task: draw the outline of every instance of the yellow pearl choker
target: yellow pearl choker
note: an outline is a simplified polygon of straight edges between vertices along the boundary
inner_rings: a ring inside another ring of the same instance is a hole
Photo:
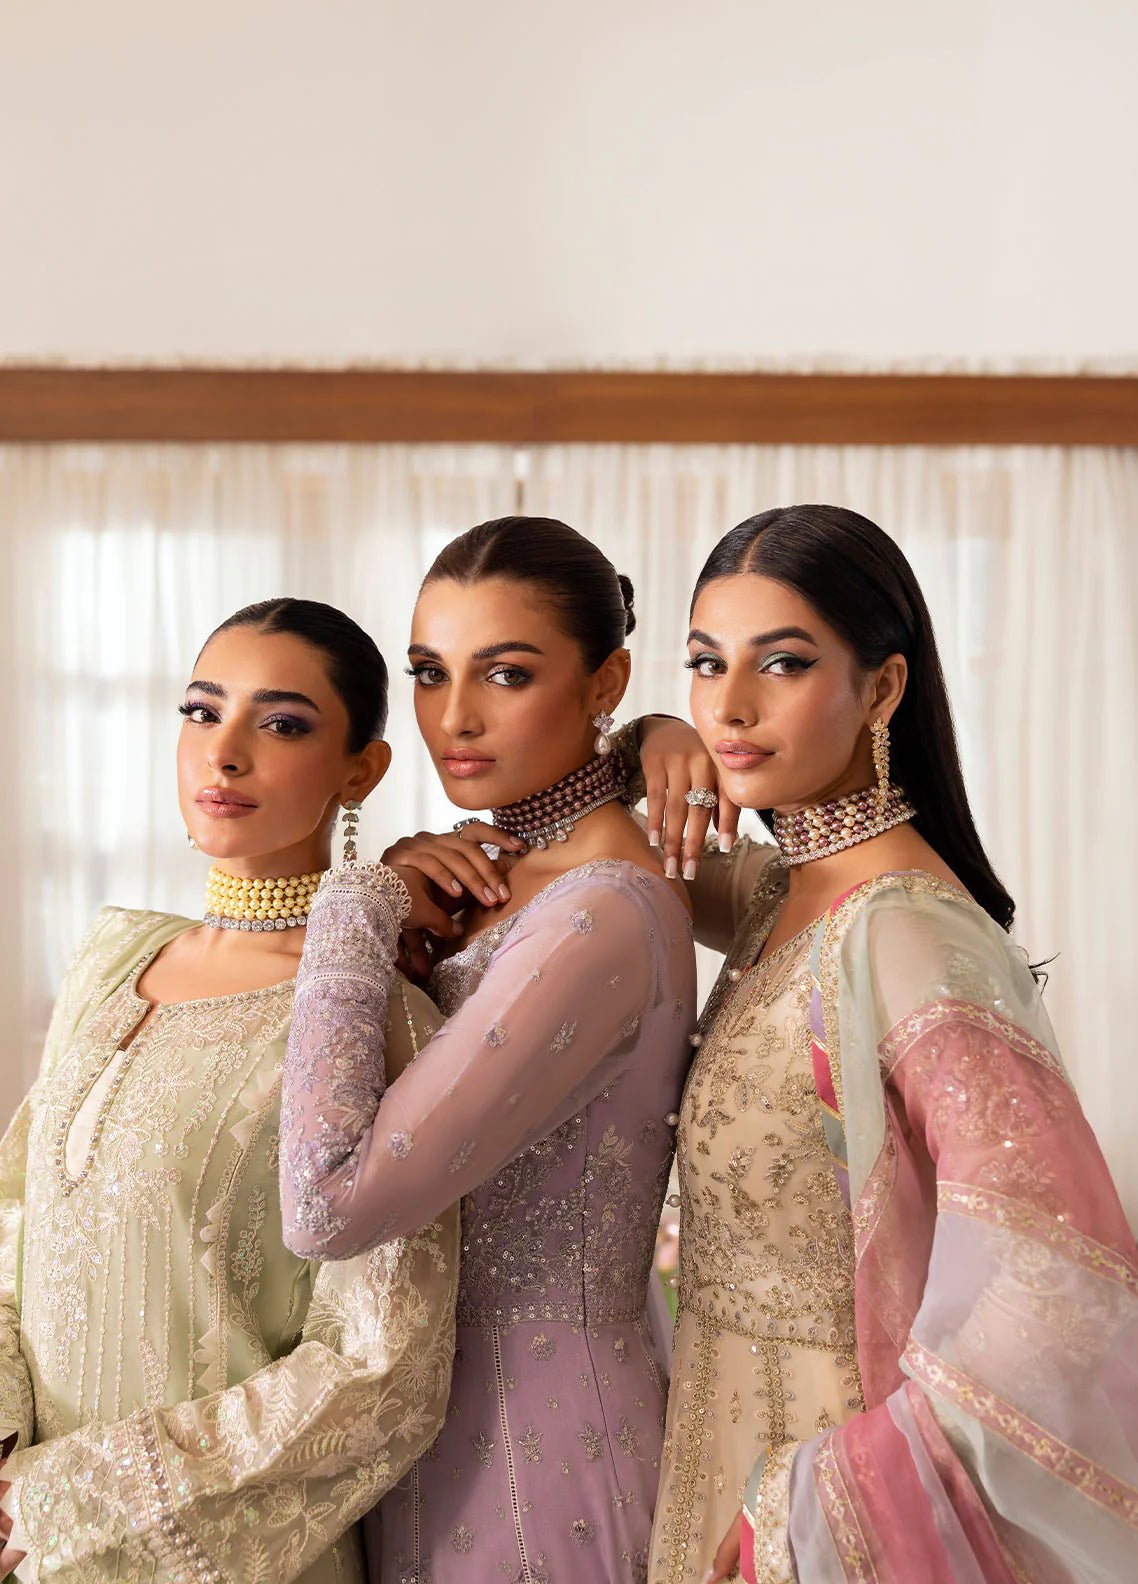
[[[322,873],[314,873],[284,878],[245,878],[232,875],[214,865],[209,872],[206,884],[204,922],[212,927],[253,931],[278,930],[305,925]]]

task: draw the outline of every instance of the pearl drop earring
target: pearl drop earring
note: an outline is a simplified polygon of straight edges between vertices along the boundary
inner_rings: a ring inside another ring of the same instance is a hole
[[[594,743],[595,754],[603,756],[611,752],[612,744],[610,734],[615,723],[613,716],[602,709],[598,714],[593,717],[592,724],[598,728],[598,734]]]

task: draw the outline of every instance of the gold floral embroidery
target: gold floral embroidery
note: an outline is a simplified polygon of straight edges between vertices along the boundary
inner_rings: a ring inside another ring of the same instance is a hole
[[[785,894],[785,873],[777,863],[768,866],[701,1022],[701,1041],[682,1103],[678,1135],[681,1211],[679,1311],[665,1458],[650,1573],[663,1584],[697,1584],[708,1567],[717,1537],[729,1523],[762,1437],[777,1442],[810,1435],[820,1408],[836,1424],[861,1405],[853,1316],[854,1231],[832,1166],[813,1077],[813,1038],[808,1018],[814,990],[809,953],[817,929],[811,925],[752,967],[770,932]]]
[[[1054,1216],[1043,1214],[1036,1206],[994,1191],[979,1190],[969,1185],[942,1181],[938,1185],[938,1209],[970,1216],[1011,1232],[1023,1234],[1060,1251],[1067,1259],[1098,1275],[1106,1277],[1138,1295],[1138,1271],[1116,1251],[1083,1234],[1064,1220],[1062,1215]]]
[[[835,1454],[833,1440],[831,1436],[821,1444],[814,1459],[814,1475],[824,1515],[849,1584],[876,1584],[877,1574]]]
[[[1138,1528],[1138,1491],[1070,1447],[987,1388],[912,1339],[901,1360],[905,1369],[915,1380],[925,1383],[933,1392],[953,1402],[1062,1481],[1074,1487],[1092,1501]]]

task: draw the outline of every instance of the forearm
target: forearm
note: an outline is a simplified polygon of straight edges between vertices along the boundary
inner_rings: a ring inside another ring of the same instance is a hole
[[[7,1502],[18,1544],[30,1554],[21,1577],[82,1584],[91,1579],[191,1577],[235,1584],[283,1583],[299,1574],[397,1481],[439,1431],[449,1393],[458,1238],[457,1209],[426,1230],[362,1260],[321,1272],[304,1338],[295,1352],[227,1391],[169,1408],[140,1411],[115,1424],[91,1426],[15,1455],[4,1470],[13,1483]]]
[[[281,1185],[285,1243],[304,1258],[346,1257],[366,1243],[355,1241],[337,1205],[349,1201],[368,1135],[386,1087],[385,1061],[389,994],[394,976],[399,929],[408,905],[406,890],[392,871],[381,864],[341,869],[324,879],[310,915],[283,1076],[281,1126]]]

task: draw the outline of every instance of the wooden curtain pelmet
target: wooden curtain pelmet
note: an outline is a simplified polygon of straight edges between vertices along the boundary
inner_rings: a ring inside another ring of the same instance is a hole
[[[1138,446],[1138,377],[1038,376],[561,372],[364,371],[11,367],[0,369],[0,442],[275,442],[430,443],[493,442],[510,444],[611,443],[950,445],[969,443]]]

